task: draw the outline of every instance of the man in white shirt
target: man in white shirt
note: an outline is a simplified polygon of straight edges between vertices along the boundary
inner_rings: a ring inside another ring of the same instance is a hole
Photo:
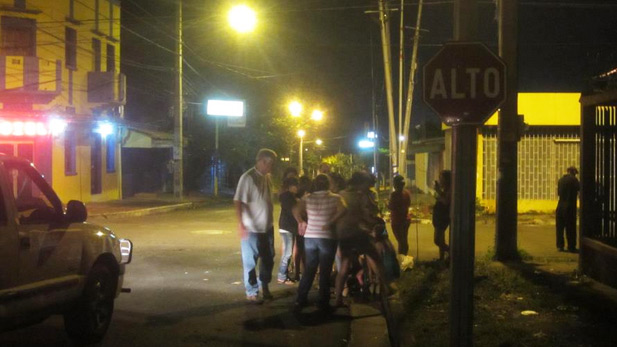
[[[261,285],[263,299],[273,299],[268,287],[271,280],[274,260],[273,204],[272,199],[272,188],[270,173],[277,156],[275,152],[269,149],[260,149],[257,155],[255,166],[247,171],[240,177],[234,198],[234,202],[238,223],[238,230],[241,241],[241,247],[243,266],[245,287],[248,303],[260,303],[264,302],[258,296]],[[261,258],[258,277],[256,273],[257,258]]]

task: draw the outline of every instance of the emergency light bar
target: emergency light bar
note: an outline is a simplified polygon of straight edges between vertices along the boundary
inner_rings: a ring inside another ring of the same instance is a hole
[[[57,135],[63,132],[66,127],[66,122],[56,119],[46,122],[30,121],[24,121],[0,120],[0,136],[27,136],[32,137],[36,136]]]

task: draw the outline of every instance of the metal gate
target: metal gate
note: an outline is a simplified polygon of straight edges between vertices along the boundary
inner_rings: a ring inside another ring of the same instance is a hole
[[[616,226],[617,190],[617,90],[599,94],[585,95],[581,99],[581,208],[580,231],[580,266],[583,273],[599,281],[617,288],[617,230]]]

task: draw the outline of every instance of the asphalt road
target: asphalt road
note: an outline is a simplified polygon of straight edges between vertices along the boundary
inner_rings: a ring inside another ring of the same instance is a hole
[[[91,222],[108,226],[121,237],[130,238],[134,243],[134,257],[125,277],[125,287],[133,289],[131,294],[123,294],[117,299],[113,321],[101,346],[343,346],[349,343],[352,326],[357,327],[358,317],[351,319],[348,310],[337,311],[332,317],[325,317],[309,307],[298,317],[289,312],[297,288],[272,284],[275,300],[260,306],[246,305],[243,287],[239,241],[235,229],[235,216],[231,206],[174,212],[163,214],[129,218],[92,219]],[[551,271],[571,271],[575,268],[577,255],[556,252],[554,226],[541,223],[518,225],[518,246],[549,267]],[[0,335],[0,346],[65,346],[71,344],[64,331],[61,317],[53,317],[40,324]],[[437,247],[433,244],[433,232],[431,224],[413,224],[409,231],[410,254],[421,261],[427,261],[438,257]],[[495,227],[492,221],[479,220],[476,224],[476,257],[480,257],[493,246]],[[352,331],[355,339],[358,332],[367,334],[359,341],[352,341],[351,346],[361,346],[384,331],[371,332],[366,324]],[[563,269],[553,269],[552,258],[567,266]],[[276,253],[280,253],[280,239],[275,232]],[[361,313],[361,317],[372,315]]]
[[[130,238],[134,244],[133,262],[126,267],[125,286],[132,289],[132,293],[120,295],[116,302],[113,321],[101,346],[345,346],[349,338],[351,320],[345,309],[327,318],[310,307],[297,316],[289,312],[297,288],[275,284],[271,285],[275,300],[259,306],[245,304],[239,241],[235,231],[235,216],[231,207],[173,212],[159,215],[129,218],[92,219],[91,222],[108,226],[121,237]],[[0,335],[0,346],[63,346],[71,344],[64,332],[61,316],[54,316],[40,324]],[[280,242],[276,236],[277,253]]]

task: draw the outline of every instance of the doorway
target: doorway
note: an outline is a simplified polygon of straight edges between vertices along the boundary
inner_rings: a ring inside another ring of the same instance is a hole
[[[92,137],[91,156],[91,195],[102,193],[102,141],[101,137],[97,133]]]

